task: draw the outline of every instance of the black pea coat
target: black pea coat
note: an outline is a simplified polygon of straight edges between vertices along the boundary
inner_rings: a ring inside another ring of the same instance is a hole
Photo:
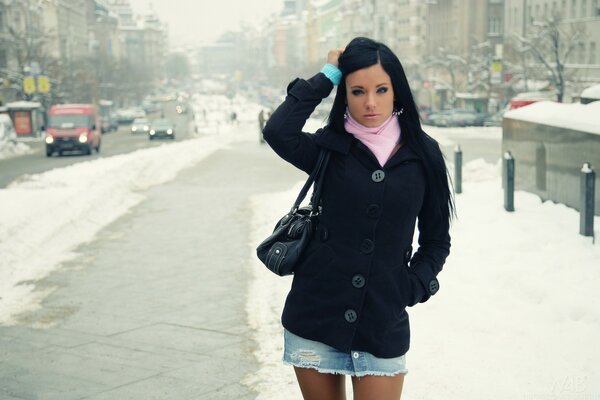
[[[449,221],[435,215],[430,204],[432,193],[427,187],[424,166],[419,157],[407,146],[402,146],[382,168],[369,149],[347,132],[337,132],[325,127],[314,134],[302,132],[304,124],[321,100],[329,95],[333,87],[329,79],[320,73],[307,80],[297,79],[288,85],[288,95],[268,121],[263,131],[265,140],[282,158],[308,173],[314,168],[321,146],[332,150],[331,159],[324,178],[322,198],[322,212],[315,235],[295,271],[292,286],[287,298],[282,317],[284,327],[298,336],[324,343],[342,351],[365,351],[382,358],[398,357],[408,352],[410,338],[409,320],[406,307],[425,301],[439,289],[437,275],[441,270],[450,249]],[[411,246],[418,218],[419,248],[413,256]]]

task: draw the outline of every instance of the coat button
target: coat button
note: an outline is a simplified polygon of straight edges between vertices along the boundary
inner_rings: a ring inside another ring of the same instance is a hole
[[[347,309],[349,310],[346,310],[344,316],[346,321],[350,323],[352,323],[356,322],[357,318],[357,314],[355,310],[351,309]]]
[[[429,291],[431,295],[433,295],[437,293],[439,289],[439,284],[438,280],[434,278],[429,283]]]
[[[374,243],[372,240],[368,239],[364,239],[362,243],[361,244],[360,249],[361,253],[365,254],[369,254],[373,252],[374,248]]]
[[[375,182],[380,182],[384,180],[385,176],[385,172],[382,170],[377,170],[372,173],[372,180]]]
[[[377,204],[371,204],[367,207],[366,212],[367,216],[374,219],[379,217],[381,209],[381,207]]]
[[[365,286],[366,282],[366,280],[363,275],[359,274],[356,274],[352,279],[352,284],[354,287],[359,289]]]

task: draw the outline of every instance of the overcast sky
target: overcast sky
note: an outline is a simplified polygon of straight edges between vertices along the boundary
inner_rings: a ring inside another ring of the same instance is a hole
[[[283,4],[283,0],[130,0],[135,14],[145,14],[151,4],[156,11],[162,21],[168,23],[171,45],[176,46],[181,42],[187,44],[195,44],[215,40],[222,33],[228,30],[236,30],[240,25],[241,21],[253,21],[262,20],[272,13],[281,11]]]

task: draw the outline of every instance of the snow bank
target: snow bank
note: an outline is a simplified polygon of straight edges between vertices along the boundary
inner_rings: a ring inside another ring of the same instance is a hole
[[[550,202],[542,203],[534,194],[515,192],[516,213],[508,213],[503,210],[500,180],[500,164],[492,165],[476,160],[466,164],[464,170],[463,194],[457,196],[458,220],[452,225],[452,252],[440,277],[441,291],[428,302],[410,309],[412,328],[412,345],[407,357],[409,372],[406,378],[403,399],[411,400],[458,399],[464,400],[547,399],[574,399],[595,398],[600,392],[600,347],[594,345],[600,336],[600,316],[598,288],[600,284],[600,245],[578,234],[579,215],[576,211]],[[254,275],[249,287],[247,311],[258,347],[255,354],[261,364],[260,369],[243,380],[258,392],[257,400],[281,400],[301,397],[292,368],[281,363],[283,343],[280,315],[292,279],[275,276],[260,263],[252,250],[248,263]],[[272,230],[273,224],[294,199],[301,184],[297,184],[294,188],[282,193],[261,194],[252,198],[254,230],[250,239],[252,249]],[[596,226],[600,226],[600,218],[595,219]]]
[[[30,146],[24,143],[19,142],[5,141],[0,141],[0,159],[5,159],[26,154],[32,153],[33,151]]]
[[[587,104],[573,103],[569,104],[546,101],[541,101],[527,106],[508,111],[504,114],[504,118],[514,119],[546,125],[596,134],[600,134],[600,101]]]

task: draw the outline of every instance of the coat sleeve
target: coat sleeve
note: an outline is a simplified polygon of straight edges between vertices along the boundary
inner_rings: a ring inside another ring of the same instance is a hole
[[[315,142],[315,135],[301,131],[314,110],[323,98],[327,97],[333,88],[331,81],[322,73],[318,74],[307,80],[297,78],[288,85],[286,98],[283,103],[279,106],[268,120],[263,130],[263,136],[265,140],[279,156],[305,172],[310,173],[317,161],[319,150]]]
[[[437,275],[442,269],[450,250],[449,217],[447,213],[435,213],[432,203],[432,197],[437,194],[427,190],[421,208],[418,218],[418,229],[419,233],[418,240],[419,248],[410,261],[409,276],[412,294],[412,300],[409,304],[409,306],[426,301],[439,290],[439,283],[437,279]]]

